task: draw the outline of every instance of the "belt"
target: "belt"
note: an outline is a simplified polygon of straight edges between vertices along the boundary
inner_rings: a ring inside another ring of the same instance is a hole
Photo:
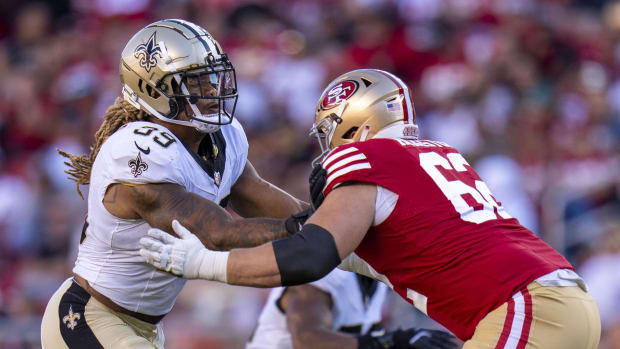
[[[128,315],[140,320],[146,322],[153,324],[157,324],[166,314],[156,316],[144,314],[128,310],[122,307],[115,303],[107,297],[97,291],[91,287],[87,280],[78,275],[73,272],[73,277],[74,281],[88,293],[98,301],[107,307],[116,312]]]

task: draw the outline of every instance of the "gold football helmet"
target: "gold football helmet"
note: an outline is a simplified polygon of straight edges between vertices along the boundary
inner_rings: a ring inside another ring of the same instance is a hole
[[[418,138],[418,127],[416,123],[414,106],[407,86],[397,77],[387,72],[376,69],[361,69],[348,72],[338,77],[329,84],[322,94],[317,105],[315,115],[315,122],[309,135],[317,137],[321,148],[321,154],[313,163],[318,163],[332,149],[340,145],[353,142],[366,140],[378,135],[388,138]]]
[[[123,50],[120,65],[120,72],[123,97],[134,106],[164,121],[192,127],[204,132],[216,132],[220,126],[232,122],[238,96],[235,71],[227,56],[222,50],[218,42],[204,29],[190,22],[177,19],[167,19],[150,24],[136,33],[129,41]],[[189,120],[179,120],[178,115],[184,109]]]

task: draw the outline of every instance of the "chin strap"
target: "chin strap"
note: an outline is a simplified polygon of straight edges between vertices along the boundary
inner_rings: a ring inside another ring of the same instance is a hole
[[[368,124],[366,125],[365,125],[360,136],[360,141],[365,141],[370,131],[371,127],[372,126]]]

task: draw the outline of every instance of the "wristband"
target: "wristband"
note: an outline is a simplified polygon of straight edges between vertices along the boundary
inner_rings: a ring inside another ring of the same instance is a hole
[[[213,251],[204,249],[206,250],[201,251],[201,260],[198,274],[200,279],[212,280],[227,283],[227,263],[229,254],[228,250],[224,252],[220,251]]]

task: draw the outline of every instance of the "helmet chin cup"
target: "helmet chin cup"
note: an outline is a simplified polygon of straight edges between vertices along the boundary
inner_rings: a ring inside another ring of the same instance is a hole
[[[209,124],[195,120],[191,120],[190,122],[193,127],[198,131],[202,133],[212,133],[216,132],[220,129],[220,125],[210,124]]]

